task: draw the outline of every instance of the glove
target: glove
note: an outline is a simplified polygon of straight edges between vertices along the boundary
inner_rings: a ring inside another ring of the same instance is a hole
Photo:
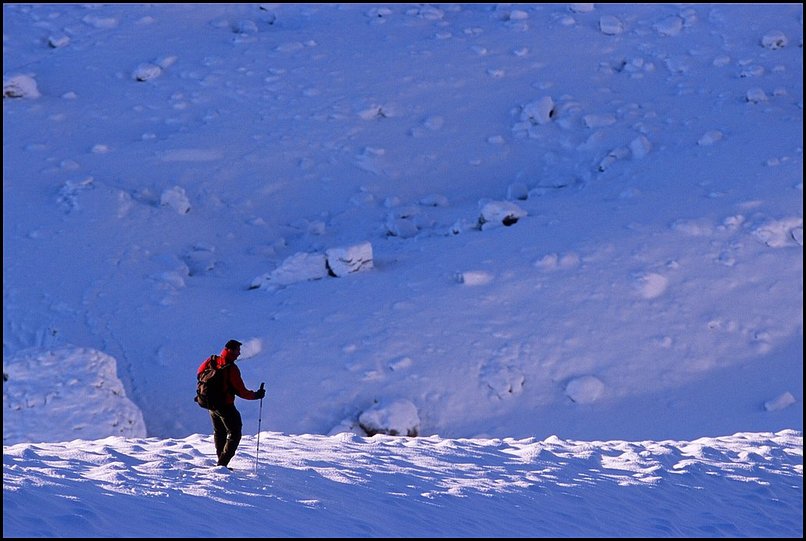
[[[255,392],[255,398],[257,399],[263,399],[266,393],[265,389],[260,389],[256,391]]]

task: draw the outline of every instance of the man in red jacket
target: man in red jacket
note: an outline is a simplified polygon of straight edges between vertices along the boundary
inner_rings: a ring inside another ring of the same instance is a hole
[[[235,396],[250,400],[259,400],[265,396],[265,390],[252,391],[246,388],[239,369],[235,364],[235,360],[239,357],[241,342],[234,340],[229,340],[218,357],[214,355],[202,362],[197,371],[197,376],[203,372],[211,362],[215,362],[218,369],[226,370],[225,377],[226,383],[225,397],[222,405],[209,411],[213,426],[215,447],[218,459],[217,465],[228,467],[228,463],[234,456],[242,436],[242,421],[241,416],[235,405]]]

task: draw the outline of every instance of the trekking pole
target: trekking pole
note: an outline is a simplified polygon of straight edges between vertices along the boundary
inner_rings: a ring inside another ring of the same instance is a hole
[[[255,466],[255,472],[257,475],[258,461],[259,449],[260,433],[260,429],[262,417],[262,410],[263,398],[260,399],[259,416],[257,436],[257,444]],[[264,382],[262,382],[260,386],[260,390],[264,390]]]

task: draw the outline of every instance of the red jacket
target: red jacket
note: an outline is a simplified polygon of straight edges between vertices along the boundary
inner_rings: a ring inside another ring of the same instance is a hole
[[[225,404],[230,405],[234,404],[236,395],[244,399],[251,400],[257,400],[256,393],[246,388],[241,375],[239,367],[232,361],[228,357],[229,350],[224,348],[219,356],[215,357],[217,367],[220,368],[228,364],[231,365],[227,368],[228,382],[226,391]],[[207,368],[208,364],[215,356],[211,357],[202,362],[197,371],[197,376]]]

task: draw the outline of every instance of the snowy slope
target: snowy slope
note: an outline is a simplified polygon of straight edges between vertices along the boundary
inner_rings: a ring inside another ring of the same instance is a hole
[[[254,344],[252,357],[241,361],[248,384],[269,383],[268,427],[282,431],[329,433],[378,401],[404,399],[418,407],[422,434],[462,436],[684,437],[801,426],[799,411],[763,416],[763,403],[788,393],[802,399],[802,368],[802,26],[799,6],[491,6],[226,5],[12,6],[4,8],[4,69],[36,85],[38,96],[4,100],[4,351],[88,347],[113,357],[128,395],[141,408],[150,435],[178,437],[208,429],[191,400],[195,366],[232,336]],[[371,244],[373,271],[311,281],[326,250]],[[738,369],[748,376],[733,388],[735,416],[721,412],[721,383]],[[249,289],[266,275],[284,276],[278,288]],[[704,393],[720,423],[693,402]],[[496,226],[509,211],[523,217],[509,227]],[[670,420],[659,427],[641,426],[644,418]]]
[[[4,4],[3,246],[4,455],[21,443],[4,467],[4,501],[13,489],[52,516],[54,493],[17,491],[6,484],[9,468],[33,468],[18,486],[41,486],[38,442],[68,442],[53,457],[100,445],[100,466],[134,468],[142,447],[156,462],[171,462],[162,446],[186,446],[193,457],[209,454],[210,419],[192,400],[197,365],[233,337],[245,342],[240,367],[249,389],[267,383],[261,425],[282,446],[363,436],[368,423],[445,442],[513,439],[646,442],[689,441],[741,433],[752,439],[803,428],[802,95],[802,5],[427,4]],[[690,520],[688,512],[671,519],[673,536],[684,522],[714,528],[701,535],[762,535],[744,519],[723,530],[719,513]],[[766,506],[784,500],[787,514],[798,499],[743,493],[727,480],[724,491]],[[257,432],[259,405],[240,401],[246,435]],[[758,469],[755,456],[741,455],[742,468]],[[69,464],[55,474],[80,480]],[[347,459],[327,453],[328,464]]]

